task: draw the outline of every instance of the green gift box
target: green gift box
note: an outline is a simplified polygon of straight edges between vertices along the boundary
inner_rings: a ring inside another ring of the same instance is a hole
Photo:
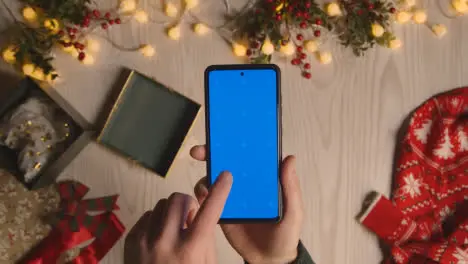
[[[119,95],[110,112],[98,138],[98,142],[123,156],[164,177],[168,175],[171,167],[187,135],[190,131],[200,111],[201,105],[180,94],[160,83],[135,71],[131,71]]]

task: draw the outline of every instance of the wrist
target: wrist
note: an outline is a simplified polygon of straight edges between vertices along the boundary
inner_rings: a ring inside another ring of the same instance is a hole
[[[281,254],[281,256],[260,257],[257,258],[251,261],[247,260],[246,264],[289,264],[293,263],[297,260],[298,256],[299,253],[297,247],[295,250],[291,251],[288,253]]]

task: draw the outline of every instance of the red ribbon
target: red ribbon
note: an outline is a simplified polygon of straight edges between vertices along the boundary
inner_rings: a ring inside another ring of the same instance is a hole
[[[76,264],[93,264],[98,263],[121,237],[125,229],[123,225],[112,211],[118,209],[116,202],[118,195],[102,198],[82,200],[89,188],[78,182],[64,182],[59,184],[59,191],[61,198],[61,209],[58,215],[60,220],[47,237],[35,248],[30,253],[21,263],[28,264],[47,264],[56,263],[64,252],[77,247],[84,243],[94,239],[92,243],[81,249],[79,256],[69,263]],[[86,213],[90,211],[104,211],[104,213],[92,216]]]

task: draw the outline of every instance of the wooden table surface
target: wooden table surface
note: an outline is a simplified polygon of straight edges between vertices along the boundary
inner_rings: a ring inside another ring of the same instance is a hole
[[[317,263],[336,264],[378,263],[381,257],[376,237],[365,230],[355,219],[367,191],[376,190],[389,195],[396,133],[409,112],[429,97],[437,93],[468,84],[468,19],[463,17],[453,20],[443,17],[434,1],[424,1],[429,12],[429,22],[439,22],[448,26],[448,35],[438,41],[427,27],[416,25],[394,26],[405,45],[397,52],[378,47],[360,59],[330,43],[325,46],[333,51],[335,62],[330,65],[324,66],[312,61],[312,81],[302,78],[297,68],[281,58],[274,61],[283,70],[283,144],[284,154],[295,154],[298,158],[298,167],[305,204],[305,224],[302,235],[304,243]],[[63,79],[55,87],[90,123],[95,121],[122,67],[134,69],[148,75],[199,102],[204,103],[203,70],[210,64],[240,63],[222,39],[214,33],[200,38],[191,32],[189,25],[183,27],[181,40],[173,41],[165,37],[163,26],[156,24],[142,25],[131,23],[112,28],[109,35],[115,42],[128,46],[150,43],[156,47],[157,56],[149,60],[138,53],[118,51],[100,37],[101,50],[96,56],[96,63],[92,66],[84,66],[61,51],[56,52],[56,65]],[[204,164],[190,159],[188,152],[191,146],[205,141],[204,118],[201,114],[181,151],[168,178],[164,179],[131,164],[95,143],[88,145],[61,175],[61,179],[76,179],[91,187],[91,195],[98,196],[118,193],[121,210],[117,214],[129,230],[142,214],[153,207],[158,200],[176,191],[193,194],[193,185],[206,173]],[[223,5],[221,0],[204,0],[195,12],[203,18],[215,24],[221,21]],[[219,231],[217,249],[220,264],[242,263]],[[122,238],[101,263],[122,264],[124,240]],[[141,0],[140,5],[150,11],[151,17],[162,17],[158,8],[162,4],[155,0]],[[0,11],[0,30],[8,26],[11,21],[3,7]],[[101,0],[98,5],[104,8],[115,6],[117,0]],[[13,0],[6,0],[12,9],[19,5]],[[1,71],[11,71],[10,67],[1,62]]]

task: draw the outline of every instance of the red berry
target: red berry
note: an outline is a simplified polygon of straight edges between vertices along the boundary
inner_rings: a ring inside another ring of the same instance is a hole
[[[72,43],[68,42],[64,42],[63,45],[65,47],[71,47],[72,45]]]
[[[393,6],[391,9],[390,7],[390,12],[393,13],[397,12],[396,11],[396,10]]]
[[[322,26],[322,22],[323,23],[321,19],[316,19],[315,24],[320,26],[321,24]]]
[[[307,28],[307,23],[305,22],[301,22],[300,25],[301,28],[303,29]]]
[[[79,31],[75,28],[72,28],[72,33],[75,34]]]
[[[304,66],[305,69],[310,69],[311,67],[312,66],[308,63],[305,63]]]
[[[301,62],[297,59],[293,59],[292,61],[291,59],[291,64],[293,65],[297,65]]]
[[[83,20],[83,24],[89,24],[90,22],[90,18],[89,17],[85,17]]]
[[[305,53],[301,53],[300,56],[301,60],[303,60],[307,58],[307,55]]]
[[[267,3],[273,3],[273,0],[266,0]]]
[[[111,15],[110,12],[106,12],[105,14],[105,18],[108,19],[110,19]]]
[[[282,19],[282,16],[279,14],[276,15],[276,20],[279,21]]]
[[[296,36],[297,40],[302,41],[304,37],[303,36],[302,34],[299,34]]]
[[[93,10],[93,14],[95,18],[99,18],[101,15],[100,11],[98,10]]]
[[[108,24],[107,23],[103,23],[102,22],[101,27],[106,30],[107,28],[108,30]]]
[[[112,25],[115,23],[115,20],[109,20],[109,24]]]
[[[358,10],[357,13],[358,15],[362,15],[363,14],[363,10],[361,9],[362,10]]]
[[[309,19],[310,17],[309,13],[304,13],[303,15],[305,19]]]
[[[72,28],[68,27],[66,29],[68,33],[68,34],[72,34]]]
[[[258,49],[260,47],[260,43],[258,42],[254,42],[252,46],[253,48]]]
[[[294,8],[291,4],[289,7],[288,5],[288,11],[291,12],[295,9]]]
[[[62,30],[60,30],[58,33],[59,36],[62,36],[66,33]]]
[[[298,46],[297,48],[297,52],[302,52],[303,51],[303,47],[302,46]]]
[[[306,8],[310,8],[311,7],[311,3],[309,2],[308,1],[305,5]]]
[[[81,62],[82,61],[85,59],[86,55],[84,52],[80,52],[78,56],[78,58]]]
[[[78,49],[80,48],[80,44],[81,43],[77,42],[75,44],[74,42],[74,47]]]
[[[71,35],[68,37],[72,40],[73,40],[77,37],[75,35]]]
[[[115,20],[116,25],[117,24],[121,24],[121,20],[122,19],[118,18],[116,19]]]
[[[305,78],[310,79],[312,77],[311,73],[307,72],[304,72],[303,75]]]
[[[316,37],[320,37],[321,33],[321,31],[319,30],[315,30],[314,33],[315,38]]]
[[[301,12],[297,12],[296,15],[296,17],[302,17],[302,13]]]
[[[370,10],[374,9],[374,4],[370,3],[368,6],[369,11]]]
[[[250,49],[249,48],[246,52],[247,57],[248,56],[251,56],[252,54],[252,50]]]

